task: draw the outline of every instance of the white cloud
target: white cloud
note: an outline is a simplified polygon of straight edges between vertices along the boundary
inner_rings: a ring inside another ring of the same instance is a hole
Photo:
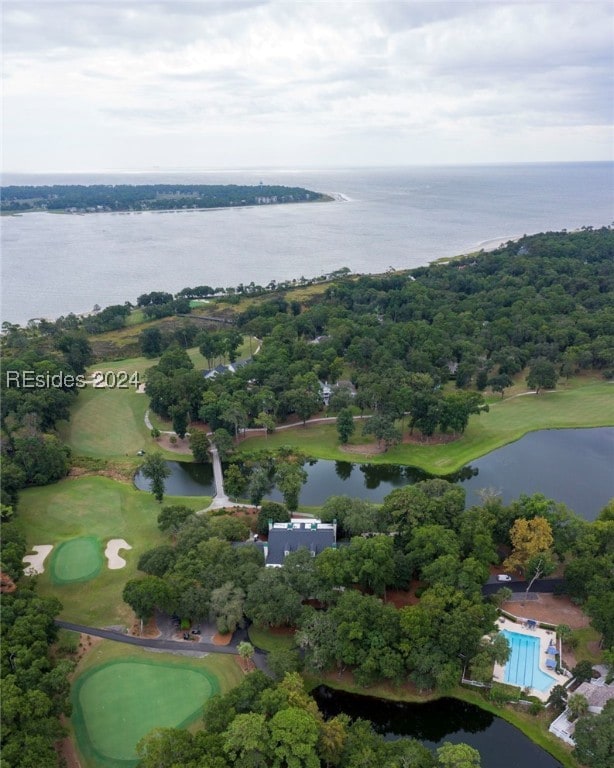
[[[53,170],[104,167],[248,164],[319,165],[336,163],[363,164],[433,162],[450,154],[450,141],[463,150],[459,161],[594,159],[607,157],[611,149],[612,5],[601,2],[291,2],[19,2],[4,0],[4,158],[8,170]]]

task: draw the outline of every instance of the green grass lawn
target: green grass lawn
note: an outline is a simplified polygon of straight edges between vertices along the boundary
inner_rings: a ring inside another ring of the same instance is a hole
[[[146,394],[138,393],[131,383],[125,388],[96,388],[89,386],[82,388],[71,410],[71,421],[59,423],[60,438],[78,455],[99,458],[135,457],[138,450],[161,450],[166,459],[192,460],[191,455],[180,455],[160,448],[151,436],[145,424],[145,414],[149,407],[149,399]],[[117,373],[122,370],[130,374],[137,373],[140,381],[144,381],[145,371],[157,363],[157,359],[148,359],[143,356],[107,363],[102,363],[88,368],[88,375],[95,371]],[[196,347],[187,351],[197,370],[210,367]],[[238,352],[239,358],[250,356],[250,349],[255,351],[258,341],[254,338],[246,337]],[[171,423],[159,418],[156,414],[150,413],[152,425],[162,430],[172,430]]]
[[[126,581],[138,575],[137,562],[143,552],[165,541],[165,537],[157,530],[157,517],[161,508],[150,493],[138,491],[130,485],[104,477],[85,477],[76,479],[68,479],[52,485],[24,490],[21,494],[18,522],[26,537],[29,546],[51,544],[56,547],[64,542],[82,537],[95,537],[100,540],[102,549],[109,538],[124,538],[133,550],[122,550],[120,554],[127,562],[126,568],[109,571],[105,557],[101,571],[89,581],[54,584],[52,569],[53,550],[45,562],[45,572],[37,577],[40,594],[57,596],[64,606],[60,618],[92,626],[101,626],[132,623],[132,612],[120,597]],[[210,503],[207,497],[165,497],[164,504],[182,503],[198,511]]]
[[[104,641],[92,648],[79,666],[72,690],[73,714],[71,720],[72,731],[84,764],[91,768],[131,768],[137,764],[136,745],[141,738],[156,727],[199,727],[201,720],[202,706],[211,695],[225,692],[240,682],[242,674],[233,656],[212,655],[199,659],[163,654],[156,654],[117,643]]]
[[[59,429],[60,437],[76,454],[94,457],[116,457],[135,456],[139,449],[150,449],[155,445],[144,422],[144,416],[148,406],[147,395],[138,393],[132,384],[127,389],[87,387],[81,390],[72,408],[70,421],[61,423]],[[125,371],[131,374],[136,372],[141,376],[152,363],[144,358],[134,358],[129,360],[97,366],[89,370],[110,371]]]
[[[295,638],[294,633],[284,634],[278,634],[268,629],[258,628],[251,624],[248,630],[249,639],[254,646],[269,652],[288,649],[295,647]]]
[[[267,437],[251,437],[240,444],[239,451],[244,452],[267,448],[273,449],[283,445],[291,445],[316,458],[349,461],[398,464],[416,466],[434,474],[446,474],[456,471],[471,461],[520,438],[529,432],[541,429],[591,427],[614,425],[614,385],[596,379],[582,378],[570,382],[552,392],[500,399],[490,404],[490,411],[479,416],[472,416],[466,432],[461,438],[450,443],[438,445],[406,444],[395,446],[385,453],[367,457],[342,451],[334,424],[300,426],[277,432]],[[359,425],[351,443],[371,442],[371,438],[361,438]]]

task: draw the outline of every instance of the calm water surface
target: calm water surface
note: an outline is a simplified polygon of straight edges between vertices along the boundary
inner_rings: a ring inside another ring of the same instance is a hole
[[[345,202],[200,211],[64,215],[36,213],[2,218],[2,320],[24,324],[31,318],[90,311],[94,306],[135,301],[140,294],[153,290],[175,291],[193,285],[232,286],[320,275],[345,266],[356,272],[376,272],[420,266],[442,256],[453,256],[534,232],[608,225],[614,217],[614,164],[605,162],[461,167],[232,172],[159,174],[44,175],[5,175],[2,184],[183,183],[265,183],[293,185],[345,196]]]
[[[505,721],[475,706],[455,699],[445,698],[432,702],[417,704],[393,702],[365,696],[359,696],[321,686],[314,693],[318,706],[327,718],[343,713],[355,718],[370,720],[376,731],[391,739],[406,736],[417,739],[433,750],[445,741],[468,744],[480,752],[482,768],[560,768],[561,764],[517,729]]]
[[[506,504],[521,494],[543,493],[546,497],[563,503],[585,519],[592,520],[614,495],[614,428],[544,430],[528,434],[520,440],[488,454],[447,479],[462,483],[466,491],[467,507],[480,503],[479,491],[485,488],[497,490]],[[393,465],[375,465],[319,460],[305,466],[309,478],[301,491],[300,500],[304,505],[321,506],[331,495],[346,495],[379,503],[395,488],[427,479],[432,476],[416,468]],[[183,462],[168,462],[172,475],[166,481],[167,495],[210,495],[215,492],[211,465],[200,465]],[[149,481],[137,474],[135,482],[140,489],[149,490]],[[281,493],[275,489],[266,498],[277,501],[283,501]]]

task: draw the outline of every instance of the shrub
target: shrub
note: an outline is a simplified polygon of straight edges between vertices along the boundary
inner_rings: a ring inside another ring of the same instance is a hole
[[[543,711],[544,707],[543,703],[538,700],[536,701],[532,701],[529,707],[529,713],[534,716],[538,715]]]

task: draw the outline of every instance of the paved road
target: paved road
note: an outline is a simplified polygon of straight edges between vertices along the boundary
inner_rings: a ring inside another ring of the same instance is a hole
[[[202,640],[180,641],[165,639],[135,637],[116,630],[96,628],[55,619],[55,623],[61,628],[94,636],[113,641],[156,650],[162,650],[189,655],[201,655],[211,653],[238,655],[237,647],[240,642],[249,640],[246,629],[236,631],[230,644],[226,646],[215,645]],[[270,675],[266,659],[267,655],[264,651],[257,649],[253,657],[254,662],[257,668]]]
[[[499,582],[495,580],[490,581],[482,587],[482,595],[486,596],[494,594],[504,587],[509,588],[512,592],[517,593],[524,592],[527,587],[527,582],[523,580],[513,580],[510,582]],[[531,592],[536,593],[552,593],[564,585],[564,579],[558,578],[552,579],[539,579],[534,582],[531,588]]]

